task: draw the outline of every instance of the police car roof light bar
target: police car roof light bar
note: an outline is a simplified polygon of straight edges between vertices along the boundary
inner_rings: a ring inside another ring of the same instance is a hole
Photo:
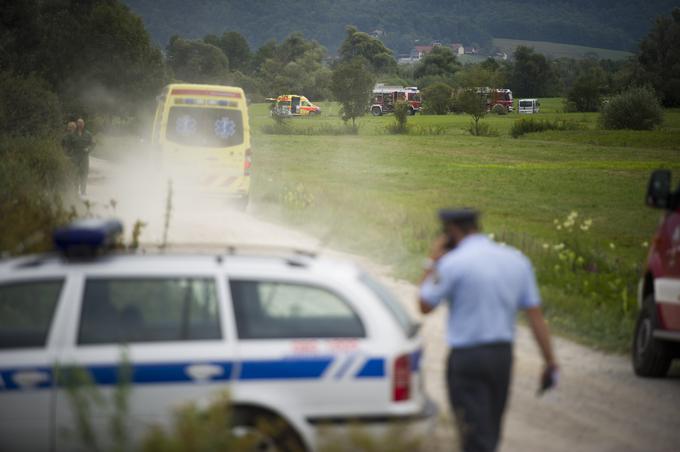
[[[62,228],[55,230],[53,236],[54,247],[67,258],[89,258],[94,257],[104,250],[112,248],[116,243],[123,230],[123,226],[120,221],[113,219],[104,220],[100,219],[86,219],[76,221]]]

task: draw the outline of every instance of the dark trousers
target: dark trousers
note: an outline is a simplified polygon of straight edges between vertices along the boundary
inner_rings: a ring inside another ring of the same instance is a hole
[[[451,350],[448,357],[447,380],[449,399],[455,415],[461,440],[462,450],[466,452],[492,452],[496,450],[501,436],[503,415],[506,405],[511,377],[512,359],[512,344],[503,342]]]

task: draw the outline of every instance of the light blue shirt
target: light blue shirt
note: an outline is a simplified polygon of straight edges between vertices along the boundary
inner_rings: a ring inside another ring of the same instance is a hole
[[[432,275],[425,280],[420,291],[420,296],[423,301],[433,307],[445,300],[449,306],[447,322],[447,340],[450,347],[458,348],[496,342],[512,342],[514,338],[517,311],[538,306],[540,302],[540,296],[532,266],[528,258],[514,248],[497,244],[483,234],[475,234],[465,238],[456,248],[445,255],[439,260]]]

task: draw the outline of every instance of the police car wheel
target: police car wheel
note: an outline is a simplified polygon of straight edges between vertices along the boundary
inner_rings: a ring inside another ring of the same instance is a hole
[[[373,107],[371,111],[374,117],[375,116],[382,116],[382,110],[378,107]]]
[[[632,349],[632,360],[635,373],[639,376],[646,377],[664,377],[669,369],[672,359],[668,344],[653,337],[653,332],[657,325],[656,314],[656,306],[654,302],[653,294],[649,294],[645,299],[639,313],[636,323]]]
[[[296,431],[291,427],[281,418],[275,415],[269,413],[246,409],[247,410],[237,410],[234,416],[232,432],[236,437],[242,439],[248,446],[248,451],[257,452],[304,452],[305,448]]]

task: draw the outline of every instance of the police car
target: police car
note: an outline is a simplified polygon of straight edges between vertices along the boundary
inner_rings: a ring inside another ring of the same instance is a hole
[[[86,220],[55,232],[56,253],[0,260],[0,450],[72,450],[74,438],[63,435],[64,429],[74,429],[74,414],[66,390],[54,376],[61,365],[74,365],[87,371],[103,394],[111,394],[116,383],[124,343],[131,369],[130,424],[134,426],[133,439],[140,440],[149,425],[168,425],[175,408],[191,402],[204,402],[227,390],[234,408],[237,428],[256,428],[259,417],[284,423],[286,433],[270,439],[263,435],[262,442],[282,451],[292,444],[303,450],[314,450],[319,444],[318,426],[359,421],[369,427],[382,428],[392,421],[402,421],[422,432],[434,425],[435,408],[424,392],[421,371],[422,344],[417,327],[400,304],[376,281],[355,266],[294,252],[249,253],[232,246],[219,252],[124,252],[107,250],[123,227],[118,222]],[[109,431],[109,415],[95,406],[90,420],[98,431]]]

